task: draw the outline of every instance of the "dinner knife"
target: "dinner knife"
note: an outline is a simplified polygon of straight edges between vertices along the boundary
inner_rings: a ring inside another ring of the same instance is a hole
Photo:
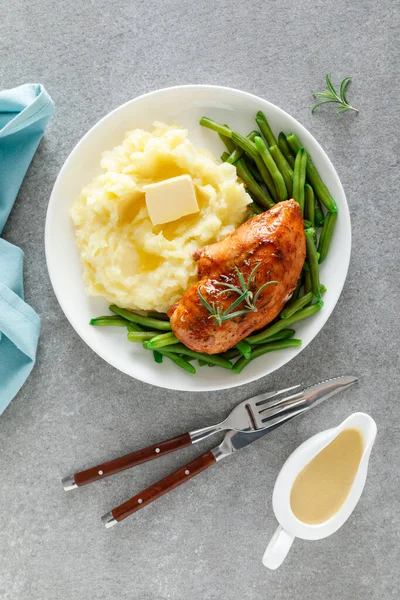
[[[231,430],[226,433],[221,444],[215,448],[203,454],[181,468],[157,482],[106,514],[102,518],[103,524],[108,528],[123,520],[160,497],[221,460],[248,446],[270,432],[300,415],[340,392],[357,383],[358,378],[351,376],[342,376],[306,388],[295,395],[303,401],[292,411],[278,416],[269,420],[265,429],[249,433]]]

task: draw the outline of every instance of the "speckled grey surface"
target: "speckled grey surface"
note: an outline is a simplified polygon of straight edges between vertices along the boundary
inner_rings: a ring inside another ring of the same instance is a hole
[[[299,0],[234,2],[227,0],[185,2],[174,0],[141,1],[15,0],[2,9],[0,28],[0,84],[3,89],[30,81],[43,83],[56,102],[56,114],[33,161],[3,236],[26,252],[26,296],[43,318],[37,365],[25,386],[0,419],[0,513],[0,597],[5,600],[213,600],[294,599],[391,600],[399,597],[399,382],[399,185],[398,106],[399,12],[393,2]],[[353,224],[353,253],[348,277],[341,299],[325,328],[305,351],[269,379],[226,392],[200,395],[165,391],[134,381],[106,364],[81,341],[65,319],[52,292],[45,264],[43,235],[47,203],[57,173],[76,142],[101,117],[125,101],[156,88],[185,83],[211,83],[240,88],[267,98],[298,118],[322,144],[335,165],[347,194]],[[217,466],[109,532],[99,522],[100,515],[200,452],[191,448],[70,494],[64,494],[59,480],[74,467],[81,468],[180,432],[183,427],[195,428],[220,417],[244,396],[277,385],[316,380],[346,372],[360,375],[360,387],[287,426],[231,460]],[[337,423],[354,410],[365,410],[375,417],[379,432],[365,492],[349,523],[332,538],[314,543],[297,540],[283,568],[271,573],[261,563],[262,553],[276,526],[271,507],[271,492],[278,470],[289,453],[308,436]],[[355,76],[349,95],[362,112],[337,117],[329,107],[312,117],[310,90],[321,88],[327,70],[338,77]]]

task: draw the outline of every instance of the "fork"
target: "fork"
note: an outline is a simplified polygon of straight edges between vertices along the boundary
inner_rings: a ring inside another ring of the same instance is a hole
[[[274,417],[283,413],[282,420],[286,419],[284,413],[297,407],[301,408],[306,401],[303,396],[303,390],[282,399],[281,395],[300,389],[300,384],[277,391],[266,392],[249,399],[244,400],[233,409],[225,420],[214,425],[184,433],[175,437],[90,468],[67,477],[62,480],[63,490],[68,491],[99,480],[153,459],[199,442],[219,432],[227,430],[238,431],[249,433],[264,429],[269,421]]]
[[[353,376],[340,376],[299,390],[300,385],[275,392],[268,392],[246,400],[232,410],[228,418],[218,424],[190,432],[106,463],[66,478],[62,481],[64,489],[68,490],[131,467],[182,447],[196,443],[222,430],[228,430],[219,446],[207,451],[190,462],[137,494],[122,504],[103,515],[101,519],[107,529],[130,516],[221,460],[245,448],[265,435],[356,383],[358,379]],[[281,397],[285,392],[295,392],[288,396]]]

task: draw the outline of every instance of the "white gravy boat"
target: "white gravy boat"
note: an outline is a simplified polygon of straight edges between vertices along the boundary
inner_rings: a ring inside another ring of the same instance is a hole
[[[269,543],[263,557],[263,564],[270,569],[277,569],[287,556],[295,537],[311,540],[322,539],[336,532],[350,516],[357,504],[363,491],[366,479],[370,454],[376,437],[377,429],[375,421],[365,413],[358,412],[352,414],[337,427],[323,431],[308,439],[293,452],[284,464],[275,483],[272,502],[275,515],[280,524]],[[363,441],[363,452],[356,475],[349,494],[347,498],[339,510],[326,521],[320,524],[308,524],[301,521],[295,516],[291,509],[290,500],[291,489],[297,476],[304,467],[340,433],[347,428],[355,428],[360,431]]]

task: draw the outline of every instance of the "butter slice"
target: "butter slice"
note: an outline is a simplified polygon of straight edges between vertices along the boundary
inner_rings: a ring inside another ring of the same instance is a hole
[[[142,189],[146,195],[146,203],[148,212],[153,225],[158,225],[174,221],[182,217],[199,211],[193,182],[190,175],[185,174],[152,184],[145,185]]]

